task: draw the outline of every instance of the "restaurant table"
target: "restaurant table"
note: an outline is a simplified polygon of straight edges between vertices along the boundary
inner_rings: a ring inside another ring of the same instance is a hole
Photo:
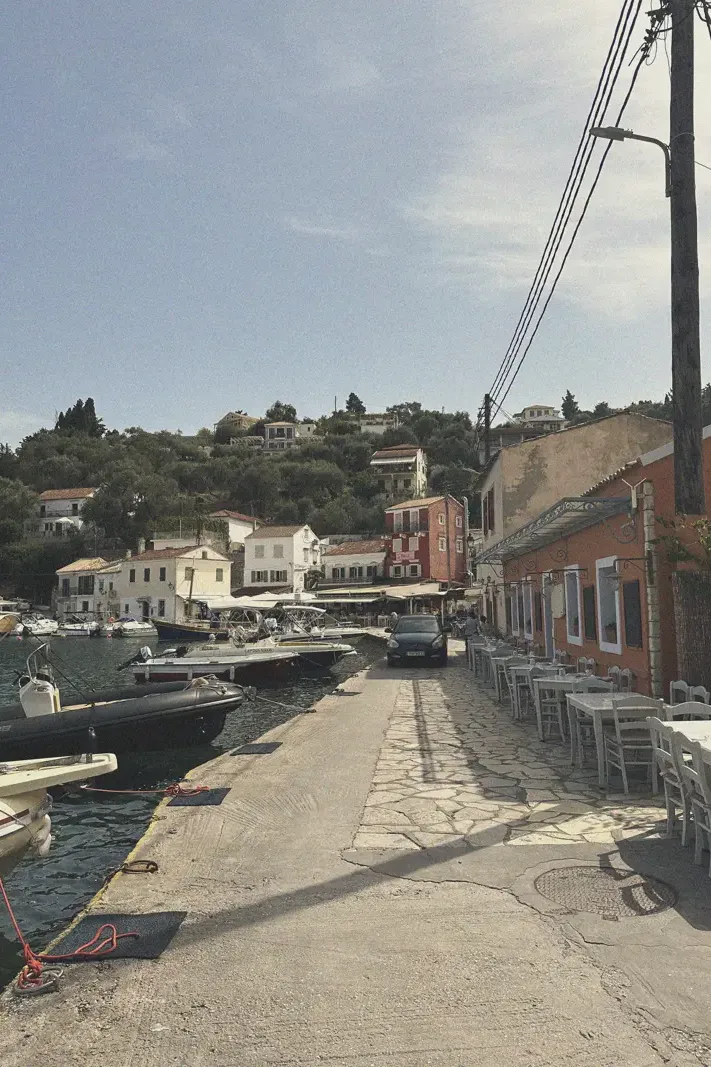
[[[516,665],[508,668],[509,672],[513,679],[513,716],[516,720],[521,718],[521,709],[518,702],[519,695],[516,680],[519,678],[526,679],[529,683],[529,687],[531,680],[531,674],[534,669],[543,670],[548,677],[558,677],[559,665],[546,661],[539,661],[541,660],[519,665]],[[540,725],[539,727],[539,737],[540,735]],[[537,681],[534,677],[533,682]]]
[[[707,720],[671,720],[664,723],[688,741],[698,743],[701,747],[704,762],[711,765],[711,721]]]
[[[605,787],[605,764],[604,723],[613,721],[613,698],[621,695],[612,691],[608,693],[575,693],[571,692],[567,693],[568,715],[569,723],[572,733],[574,726],[573,709],[577,709],[590,717],[593,724],[598,763],[598,782],[601,787]],[[649,708],[649,714],[654,716],[654,708]],[[684,722],[684,727],[693,724]]]
[[[604,683],[608,680],[585,674],[573,674],[559,675],[560,665],[552,665],[555,669],[555,673],[545,677],[533,678],[534,702],[536,713],[539,737],[544,741],[540,692],[541,688],[566,693],[573,691],[574,681],[587,681],[599,683]]]
[[[498,657],[514,656],[513,650],[508,650],[499,644],[498,646],[480,647],[475,647],[475,654],[480,654],[482,658],[482,664],[484,676],[484,680],[489,681],[496,689],[496,673],[493,666],[493,658]]]

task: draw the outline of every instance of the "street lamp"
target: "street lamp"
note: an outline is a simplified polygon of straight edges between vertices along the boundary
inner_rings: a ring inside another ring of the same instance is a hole
[[[671,160],[670,147],[664,142],[655,138],[636,134],[629,130],[612,126],[610,127],[599,127],[591,128],[590,133],[596,137],[613,141],[619,141],[631,139],[655,144],[661,148],[665,157],[665,197],[671,197]]]

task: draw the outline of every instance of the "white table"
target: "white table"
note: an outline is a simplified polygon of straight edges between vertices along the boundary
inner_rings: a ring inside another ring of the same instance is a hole
[[[707,720],[672,720],[665,723],[683,738],[691,742],[700,743],[704,762],[711,765],[711,721]]]
[[[559,668],[558,666],[549,662],[544,662],[538,661],[509,667],[508,670],[513,679],[514,684],[513,689],[513,716],[517,719],[521,719],[521,709],[518,703],[518,689],[515,681],[519,678],[527,680],[530,688],[531,680],[531,674],[533,670],[542,670],[550,677],[557,677]],[[541,732],[541,728],[539,723],[539,737]],[[537,717],[541,717],[539,715],[537,709]],[[534,682],[538,679],[533,678]],[[534,692],[534,700],[536,699]]]
[[[612,691],[608,693],[567,693],[569,724],[572,732],[574,726],[573,709],[577,709],[590,717],[593,723],[598,763],[598,783],[603,789],[606,783],[605,771],[604,723],[613,721],[613,698],[621,694]],[[650,706],[649,713],[650,717],[655,714],[655,709]],[[693,724],[684,722],[685,727]]]

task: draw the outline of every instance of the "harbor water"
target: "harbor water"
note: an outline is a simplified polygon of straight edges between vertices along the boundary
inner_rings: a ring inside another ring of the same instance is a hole
[[[123,861],[143,833],[160,798],[156,795],[107,795],[87,793],[55,799],[52,815],[53,846],[47,859],[28,857],[10,874],[6,887],[22,930],[35,951],[41,951],[50,939],[65,927]],[[190,770],[226,750],[251,741],[310,706],[346,678],[383,656],[383,644],[367,637],[355,645],[357,655],[348,656],[330,670],[314,675],[300,675],[277,687],[260,686],[256,699],[229,714],[222,734],[210,744],[189,749],[167,750],[119,759],[119,770],[100,784],[112,789],[157,789],[177,781]],[[118,667],[143,643],[158,647],[156,641],[115,639],[53,638],[49,644],[64,699],[78,699],[73,683],[83,695],[91,690],[133,684],[130,672],[119,673]],[[11,637],[0,641],[0,705],[17,703],[17,677],[36,642]],[[5,910],[0,909],[0,989],[22,966],[22,955]]]

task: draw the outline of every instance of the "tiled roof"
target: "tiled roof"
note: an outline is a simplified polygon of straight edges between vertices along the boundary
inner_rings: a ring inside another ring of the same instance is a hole
[[[96,492],[96,488],[87,487],[82,488],[64,489],[47,490],[41,493],[39,497],[41,501],[88,498]]]
[[[57,570],[56,574],[67,574],[75,572],[88,571],[98,571],[110,565],[108,561],[101,557],[93,557],[91,558],[81,558]]]
[[[420,446],[414,445],[405,445],[403,446],[394,446],[380,449],[373,453],[372,459],[381,459],[405,457],[415,457],[420,450]]]
[[[407,500],[392,506],[386,509],[386,513],[406,509],[414,509],[428,506],[439,501],[444,501],[444,496],[439,495],[437,496]]]
[[[374,539],[372,540],[348,541],[328,547],[325,552],[325,556],[361,554],[368,554],[376,552],[384,552],[386,547],[386,543],[384,539]]]
[[[179,558],[193,552],[202,546],[194,546],[172,547],[168,548],[147,550],[133,555],[128,558],[132,561],[140,561],[158,559],[162,559]]]
[[[271,538],[281,538],[290,537],[304,529],[306,524],[298,524],[300,525],[270,526],[263,526],[249,536],[250,539]]]
[[[210,518],[229,518],[240,521],[251,523],[255,522],[260,523],[260,520],[253,516],[246,515],[232,510],[223,509],[210,513]]]

